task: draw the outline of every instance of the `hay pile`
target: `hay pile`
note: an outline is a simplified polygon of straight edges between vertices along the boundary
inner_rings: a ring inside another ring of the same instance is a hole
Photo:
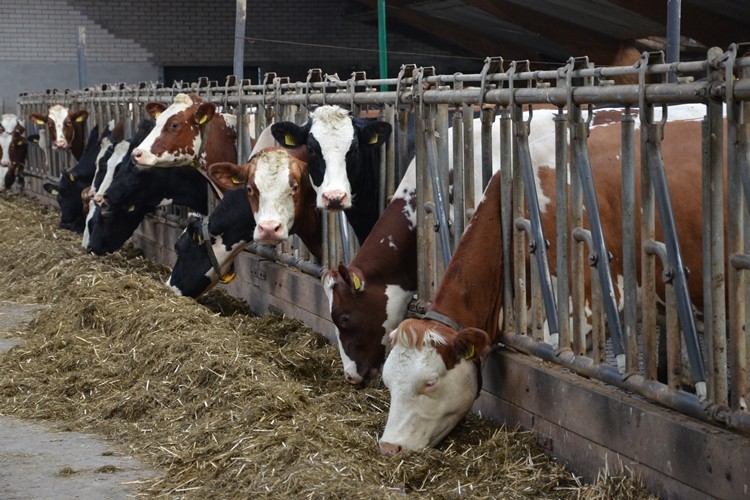
[[[636,482],[615,477],[603,477],[596,486],[581,485],[570,472],[547,457],[528,434],[497,427],[472,415],[436,449],[404,453],[390,459],[376,453],[376,439],[385,422],[389,394],[382,388],[353,389],[343,380],[337,350],[298,321],[250,316],[243,303],[215,290],[198,301],[177,297],[162,284],[169,272],[128,248],[104,259],[84,254],[78,235],[57,229],[58,213],[26,198],[4,194],[0,198],[0,299],[52,305],[18,333],[26,341],[0,357],[0,413],[51,421],[62,428],[95,433],[127,446],[133,454],[164,473],[140,485],[143,494],[174,497],[289,497],[366,498],[411,495],[435,497],[552,498],[643,498],[649,494]]]

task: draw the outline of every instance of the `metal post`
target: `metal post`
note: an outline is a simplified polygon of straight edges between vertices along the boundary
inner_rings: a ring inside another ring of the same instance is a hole
[[[83,26],[79,26],[78,29],[77,50],[78,64],[79,88],[83,88],[87,86],[86,46],[86,28]]]
[[[387,78],[388,69],[387,68],[387,54],[386,31],[385,0],[378,0],[378,33],[379,55],[379,62],[380,78],[383,79]],[[388,88],[387,85],[381,85],[380,90],[385,92]]]
[[[233,72],[236,77],[238,82],[241,82],[244,77],[244,50],[245,40],[246,18],[246,0],[236,0],[235,34],[234,53],[234,61]]]
[[[680,39],[681,35],[680,31],[681,17],[681,0],[667,0],[667,32],[666,63],[678,62],[680,58]],[[673,71],[668,74],[668,82],[673,83],[676,81],[676,76]]]

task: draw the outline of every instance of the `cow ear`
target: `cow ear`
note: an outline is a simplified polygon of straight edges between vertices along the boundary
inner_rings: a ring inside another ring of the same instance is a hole
[[[356,267],[350,265],[348,268],[348,273],[350,280],[350,286],[353,292],[362,292],[365,288],[365,284],[364,275],[361,270]]]
[[[216,110],[215,104],[208,102],[200,104],[198,108],[195,115],[195,120],[198,125],[203,125],[209,121],[214,117]]]
[[[307,133],[299,126],[291,122],[280,122],[272,124],[271,128],[271,133],[277,142],[284,147],[289,148],[295,148],[304,145],[307,139]]]
[[[14,132],[22,135],[25,131],[25,127],[19,122],[14,130]]]
[[[471,360],[471,361],[483,358],[487,351],[490,345],[490,340],[489,336],[485,331],[478,328],[468,327],[460,330],[454,341],[453,346],[456,362],[462,359]]]
[[[144,109],[155,121],[158,117],[167,107],[164,103],[158,102],[150,102],[145,104]]]
[[[241,166],[228,162],[220,162],[212,164],[208,167],[208,174],[211,180],[221,189],[225,191],[239,187],[247,182],[248,164]]]
[[[39,125],[43,125],[47,123],[47,118],[46,116],[34,113],[29,115],[29,120],[35,124]]]
[[[78,123],[82,123],[86,121],[89,115],[88,111],[83,110],[79,110],[72,113],[71,117],[74,122]]]
[[[392,128],[389,123],[381,121],[373,121],[365,124],[359,131],[360,143],[369,146],[379,146],[386,142],[392,132]]]

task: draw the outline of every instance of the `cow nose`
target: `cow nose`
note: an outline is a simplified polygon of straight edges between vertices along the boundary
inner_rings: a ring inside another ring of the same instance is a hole
[[[137,162],[142,156],[143,155],[143,151],[139,149],[134,149],[131,155],[131,156],[133,160]]]
[[[381,441],[379,443],[379,449],[381,454],[389,457],[394,455],[398,453],[402,450],[402,446],[397,444],[388,443]]]
[[[329,210],[338,210],[343,209],[346,201],[347,195],[344,191],[328,191],[321,194],[324,201],[325,208]]]
[[[282,224],[278,221],[265,221],[258,223],[258,228],[260,235],[260,241],[278,241],[281,235],[282,231]]]
[[[56,148],[63,148],[67,147],[67,141],[63,140],[56,140],[54,144]]]
[[[355,373],[345,372],[345,378],[347,382],[353,385],[358,385],[358,384],[362,383],[363,379],[358,373]]]

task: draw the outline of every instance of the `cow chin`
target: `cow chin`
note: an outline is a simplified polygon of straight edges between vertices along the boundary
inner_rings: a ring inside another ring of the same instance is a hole
[[[435,349],[427,347],[420,351],[396,345],[387,358],[383,371],[383,379],[391,393],[391,405],[385,429],[379,443],[381,454],[393,455],[404,449],[413,450],[437,446],[440,442],[469,412],[474,402],[478,387],[477,369],[475,363],[463,360],[448,371]],[[431,392],[421,392],[424,381],[431,378],[431,374],[438,374],[437,383]],[[436,362],[443,366],[436,366]]]

